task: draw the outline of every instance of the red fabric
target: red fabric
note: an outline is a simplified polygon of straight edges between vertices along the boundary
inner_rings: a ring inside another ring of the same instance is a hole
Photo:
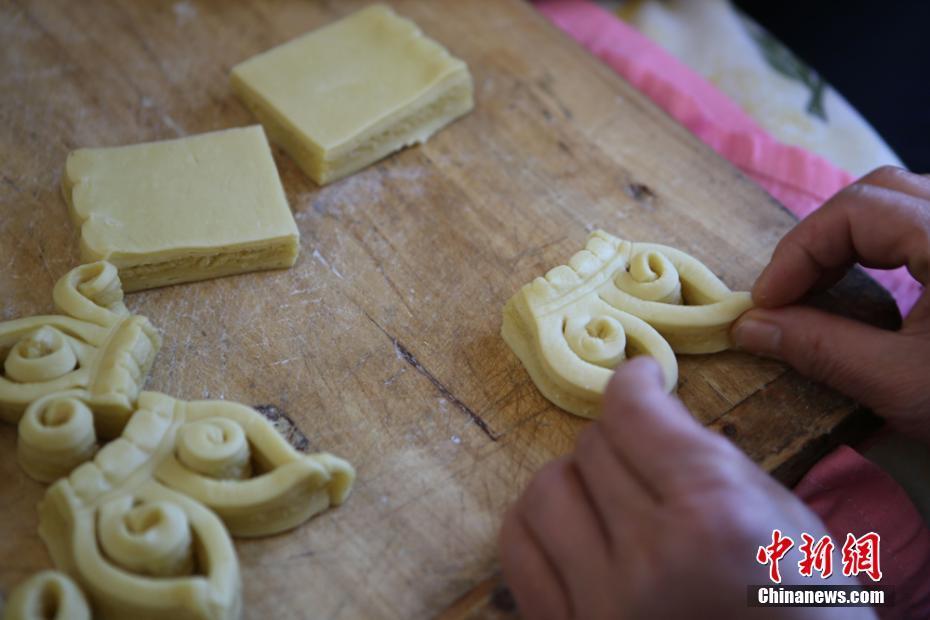
[[[851,448],[842,445],[814,466],[795,488],[795,493],[823,519],[839,550],[848,532],[858,537],[872,530],[881,535],[880,558],[883,576],[880,584],[895,586],[895,607],[885,607],[878,610],[882,618],[930,618],[930,533],[920,515],[901,487],[885,472]]]

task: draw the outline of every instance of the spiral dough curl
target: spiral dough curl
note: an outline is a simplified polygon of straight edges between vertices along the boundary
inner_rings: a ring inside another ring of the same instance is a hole
[[[213,417],[186,424],[179,429],[176,444],[177,456],[181,463],[190,469],[205,476],[218,479],[247,479],[251,473],[249,444],[240,425],[229,419],[218,417]]]
[[[58,571],[47,570],[36,574],[15,588],[10,595],[8,603],[3,616],[4,620],[46,620],[51,618],[73,620],[91,620],[90,609],[82,593],[70,578]]]
[[[67,341],[63,333],[54,327],[44,326],[26,335],[12,347],[4,363],[4,369],[7,377],[15,382],[28,383],[50,381],[71,372],[78,365],[75,353]]]
[[[103,552],[112,562],[129,571],[143,575],[163,577],[189,575],[193,569],[193,552],[192,535],[187,515],[181,507],[171,502],[159,501],[136,503],[131,496],[121,496],[100,507],[98,526],[98,535]]]
[[[624,328],[617,320],[609,316],[602,316],[591,318],[587,316],[568,318],[565,325],[565,337],[571,349],[582,359],[590,363],[607,368],[613,369],[625,359],[626,337]]]
[[[40,403],[27,409],[19,424],[17,453],[20,464],[29,475],[40,482],[51,482],[67,474],[78,465],[92,458],[96,449],[96,438],[93,414],[84,402],[74,397],[63,397]]]
[[[121,302],[123,298],[123,292],[117,269],[110,263],[99,262],[85,266],[80,273],[81,278],[76,287],[78,292],[92,302],[103,307],[110,307]]]
[[[669,259],[663,253],[653,250],[648,250],[637,253],[631,258],[628,270],[619,272],[615,279],[615,285],[621,290],[642,300],[673,304],[682,304],[681,284],[678,271]]]

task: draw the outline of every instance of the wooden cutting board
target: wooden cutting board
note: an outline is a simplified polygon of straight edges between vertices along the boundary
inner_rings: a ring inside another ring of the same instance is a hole
[[[355,492],[346,505],[288,534],[239,544],[247,618],[414,618],[494,615],[487,596],[495,590],[497,528],[502,513],[541,464],[568,451],[586,422],[557,410],[542,398],[498,334],[503,302],[523,284],[570,257],[595,227],[626,238],[670,244],[696,255],[735,289],[748,288],[793,220],[779,205],[605,67],[518,0],[399,1],[391,3],[469,64],[475,81],[477,109],[430,140],[324,189],[316,188],[280,151],[274,154],[302,236],[299,262],[291,270],[247,275],[130,295],[127,304],[164,330],[165,341],[148,386],[184,399],[222,398],[279,408],[301,428],[313,450],[329,450],[351,460],[359,470]],[[129,144],[249,124],[255,121],[230,93],[227,77],[233,64],[364,5],[356,1],[157,2],[0,2],[0,175],[0,320],[50,311],[54,281],[76,264],[76,235],[57,190],[66,153],[77,147]],[[701,421],[727,434],[765,468],[790,481],[837,440],[868,423],[852,403],[768,361],[729,353],[681,359],[680,396]],[[16,468],[14,428],[0,425],[0,592],[50,563],[36,532],[35,506],[44,490]],[[894,304],[871,281],[859,275],[832,297],[840,305],[853,298],[862,318],[894,324]]]

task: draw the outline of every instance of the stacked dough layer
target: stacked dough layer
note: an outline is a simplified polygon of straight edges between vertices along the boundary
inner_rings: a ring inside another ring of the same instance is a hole
[[[80,149],[69,154],[61,186],[73,219],[81,232],[80,247],[82,261],[106,260],[117,267],[127,292],[260,270],[291,267],[299,251],[299,233],[292,216],[262,128],[256,125],[167,141],[112,148]]]
[[[284,148],[309,177],[321,185],[343,178],[401,148],[426,141],[436,131],[473,108],[472,81],[465,63],[451,56],[440,44],[426,37],[413,21],[402,18],[385,5],[373,5],[334,23],[254,57],[234,67],[231,78],[232,88],[267,129],[271,140]]]

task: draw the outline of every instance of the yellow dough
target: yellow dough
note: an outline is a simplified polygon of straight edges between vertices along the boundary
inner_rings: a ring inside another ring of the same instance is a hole
[[[67,390],[81,390],[99,413],[96,421],[97,431],[102,437],[112,437],[120,433],[133,408],[137,396],[147,377],[161,343],[160,337],[147,318],[130,314],[123,302],[123,293],[117,269],[108,262],[96,262],[73,269],[56,283],[52,298],[61,315],[34,316],[0,323],[0,356],[3,360],[3,372],[0,376],[0,420],[16,423],[28,405],[46,395]],[[53,425],[66,419],[53,416],[49,420]]]
[[[50,483],[69,473],[77,466],[93,457],[97,447],[94,414],[85,403],[86,395],[79,391],[52,394],[33,402],[26,411],[19,423],[17,443],[17,457],[21,467],[32,478],[45,483]]]
[[[711,353],[730,348],[729,327],[752,303],[748,292],[733,292],[698,260],[683,252],[663,245],[623,241],[599,230],[591,234],[585,249],[574,255],[567,265],[557,267],[525,286],[505,304],[501,334],[527,370],[542,394],[556,405],[581,417],[598,417],[601,397],[615,367],[631,355],[645,354],[655,357],[664,371],[666,388],[671,391],[676,388],[678,371],[674,353]]]
[[[61,315],[34,316],[0,323],[0,420],[20,423],[16,454],[25,473],[41,482],[53,482],[39,506],[39,533],[60,573],[49,571],[34,576],[14,591],[3,616],[4,620],[75,619],[108,619],[237,620],[242,610],[239,564],[230,536],[255,537],[281,533],[348,499],[356,474],[350,463],[327,453],[303,454],[294,449],[265,417],[247,406],[225,401],[185,402],[160,393],[141,391],[162,340],[147,318],[131,314],[123,301],[123,289],[117,267],[103,260],[74,268],[56,283],[52,297]],[[69,161],[69,172],[80,171],[81,179],[74,188],[78,206],[85,197],[118,196],[117,187],[144,200],[142,192],[152,184],[134,188],[116,179],[122,171],[128,179],[151,163],[156,169],[167,156],[158,145],[140,145],[132,156],[112,159],[81,151]],[[231,146],[258,138],[268,151],[260,127],[237,131]],[[170,147],[178,157],[198,158],[212,149]],[[88,217],[85,227],[115,225],[97,210]],[[267,186],[241,187],[238,180],[226,179],[226,185],[259,196]],[[234,227],[219,217],[217,230],[234,232]],[[157,221],[150,226],[154,237],[162,229]],[[282,196],[281,204],[292,227],[293,223]],[[256,162],[238,161],[247,170]],[[182,198],[173,188],[165,193]]]
[[[126,292],[265,269],[282,268],[294,265],[298,252],[299,235],[261,127],[256,125],[166,141],[111,148],[80,149],[68,155],[62,188],[74,220],[81,230],[80,246],[82,261],[106,260],[118,267]]]
[[[48,570],[38,573],[16,587],[11,594],[7,605],[2,615],[3,620],[91,620],[89,607],[82,593],[70,578],[60,572]]]
[[[424,142],[432,133],[473,108],[472,81],[465,62],[451,56],[441,45],[426,37],[412,21],[400,17],[385,5],[374,5],[241,63],[232,70],[231,81],[233,89],[266,128],[271,140],[283,147],[306,173],[320,185],[342,178],[406,146]]]
[[[96,451],[94,424],[100,417],[86,391],[72,390],[47,395],[31,403],[20,423],[18,455],[25,470],[41,481],[64,475],[50,487],[39,507],[39,532],[57,566],[75,579],[92,605],[96,618],[232,620],[241,617],[240,571],[230,536],[249,537],[272,535],[295,527],[321,512],[346,501],[356,476],[351,464],[328,453],[306,454],[297,452],[262,415],[247,406],[227,401],[184,402],[156,392],[143,392],[120,437]],[[33,609],[38,596],[73,611],[83,600],[72,583],[45,577],[23,590],[10,609]],[[16,618],[40,617],[17,612]]]
[[[230,620],[240,617],[241,606],[239,567],[230,536],[265,536],[294,528],[325,509],[345,502],[356,474],[348,462],[326,453],[307,455],[295,451],[263,416],[245,405],[223,401],[184,402],[159,393],[144,391],[122,436],[100,449],[96,455],[50,487],[39,507],[39,531],[56,565],[76,579],[92,604],[96,618],[156,618]],[[34,406],[50,408],[62,399],[80,400],[79,395],[55,395]]]

